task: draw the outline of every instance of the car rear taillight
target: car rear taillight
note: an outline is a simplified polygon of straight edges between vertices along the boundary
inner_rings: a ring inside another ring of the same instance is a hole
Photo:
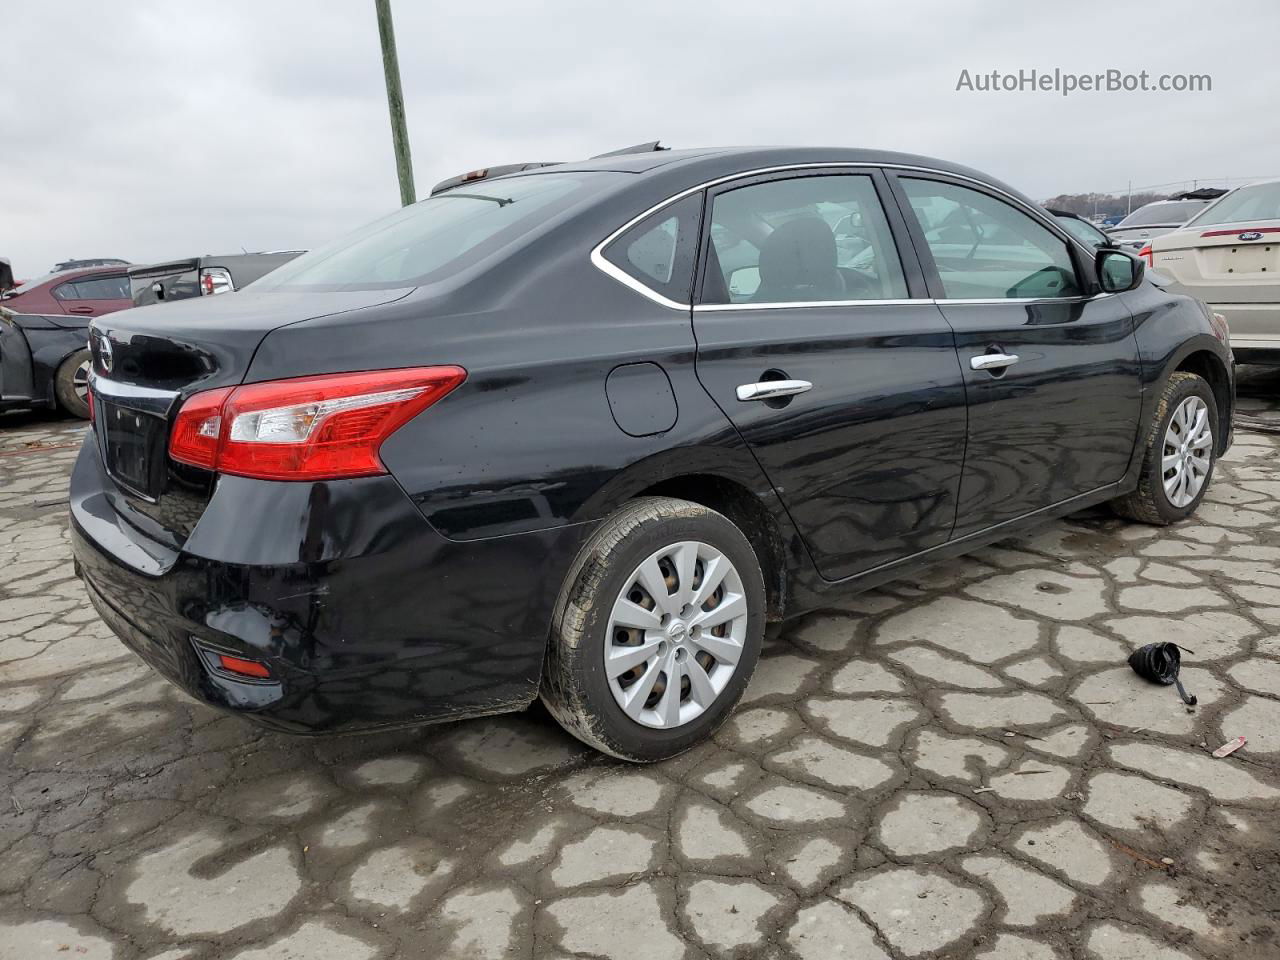
[[[1146,261],[1147,265],[1150,267],[1154,267],[1153,253],[1151,245],[1147,244],[1139,251],[1138,256]]]
[[[1214,330],[1215,335],[1222,343],[1229,343],[1230,337],[1230,333],[1228,321],[1223,314],[1215,312],[1210,312],[1211,324]]]
[[[1247,226],[1243,224],[1230,229],[1209,230],[1200,234],[1201,238],[1207,238],[1233,235],[1238,237],[1242,234],[1251,233],[1263,234],[1268,233],[1280,233],[1280,227]],[[1250,236],[1251,240],[1260,238]]]
[[[378,454],[381,444],[401,426],[451,391],[466,378],[466,371],[453,365],[304,377],[216,389],[193,395],[182,405],[171,432],[169,454],[174,460],[226,474],[273,480],[319,480],[383,474],[387,471]]]
[[[216,468],[219,444],[221,439],[222,407],[235,388],[227,387],[195,394],[185,402],[179,412],[170,436],[170,456],[177,461],[212,470]]]
[[[200,289],[201,295],[211,295],[235,291],[235,286],[229,271],[224,268],[203,268],[200,272]]]

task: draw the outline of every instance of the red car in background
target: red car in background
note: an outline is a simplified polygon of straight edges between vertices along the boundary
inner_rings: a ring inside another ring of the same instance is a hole
[[[125,265],[97,266],[60,271],[39,277],[0,293],[0,409],[40,407],[59,409],[84,419],[89,415],[87,384],[89,371],[88,324],[92,318],[134,306]]]
[[[46,315],[73,315],[93,317],[134,306],[129,279],[124,266],[97,266],[48,274],[33,279],[3,293],[0,298],[4,307],[16,313]]]

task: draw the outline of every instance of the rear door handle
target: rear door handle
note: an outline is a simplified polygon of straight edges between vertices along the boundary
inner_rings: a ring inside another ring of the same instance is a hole
[[[969,362],[972,370],[979,371],[1001,370],[1019,362],[1019,356],[1000,353],[988,353],[971,357]]]
[[[813,385],[810,381],[785,379],[764,381],[739,385],[736,389],[736,397],[740,401],[765,400],[795,395],[806,392],[812,389]]]
[[[94,312],[94,308],[86,306],[74,306],[69,308],[69,312],[79,314],[91,314]]]

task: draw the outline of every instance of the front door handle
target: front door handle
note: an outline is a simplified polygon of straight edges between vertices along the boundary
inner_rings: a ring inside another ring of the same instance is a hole
[[[1019,356],[1000,353],[989,353],[970,357],[970,368],[978,372],[984,370],[989,371],[1002,370],[1018,362]]]
[[[91,314],[94,312],[94,308],[86,306],[74,306],[69,308],[69,313],[82,314]]]
[[[764,381],[739,385],[735,390],[738,401],[767,400],[790,396],[806,392],[812,389],[813,385],[810,381],[785,379]]]

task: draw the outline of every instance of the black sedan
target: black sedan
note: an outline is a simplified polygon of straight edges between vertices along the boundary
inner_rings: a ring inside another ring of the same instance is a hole
[[[14,313],[0,305],[0,411],[18,408],[37,408],[58,409],[81,418],[88,417],[87,393],[90,368],[88,342],[88,318],[83,316],[27,314]]]
[[[480,172],[343,240],[287,264],[242,293],[113,314],[92,323],[94,423],[71,478],[71,511],[76,564],[97,610],[126,643],[163,675],[204,701],[289,732],[349,731],[519,710],[539,697],[572,734],[610,754],[642,762],[671,756],[706,738],[730,713],[752,674],[766,621],[795,616],[913,569],[1097,503],[1144,523],[1175,523],[1195,510],[1230,439],[1234,384],[1226,330],[1200,302],[1162,290],[1127,253],[1089,248],[1019,192],[973,170],[923,157],[857,150],[755,148],[631,153],[489,177]]]

